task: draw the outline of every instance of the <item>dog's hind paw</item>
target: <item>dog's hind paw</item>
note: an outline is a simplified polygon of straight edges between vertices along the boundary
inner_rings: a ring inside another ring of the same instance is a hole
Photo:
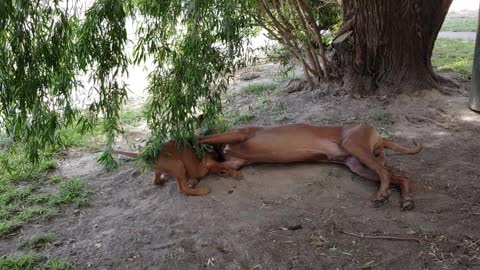
[[[198,189],[193,189],[195,193],[191,195],[203,196],[201,195],[206,195],[210,193],[210,190],[206,188],[200,188]]]
[[[232,177],[237,180],[239,180],[243,179],[243,174],[237,171],[236,172],[232,174]]]
[[[237,180],[239,180],[243,179],[243,176],[239,171],[235,170],[229,170],[224,172],[223,172],[220,174],[224,177],[231,177]]]
[[[187,187],[190,188],[194,188],[199,182],[199,180],[197,179],[189,179],[187,182]]]
[[[377,196],[375,200],[373,202],[373,206],[376,208],[383,206],[384,204],[388,202],[388,198],[390,197],[382,195],[381,196]]]
[[[402,210],[407,211],[409,210],[413,210],[415,206],[413,199],[410,197],[403,199],[401,203],[401,206]]]

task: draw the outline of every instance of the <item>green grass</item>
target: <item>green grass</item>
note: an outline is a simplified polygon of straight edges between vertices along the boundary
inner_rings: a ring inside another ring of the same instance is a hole
[[[60,194],[56,198],[54,202],[55,205],[68,204],[74,203],[77,206],[85,206],[87,202],[87,193],[85,187],[85,185],[83,181],[77,178],[73,178],[63,182],[60,186]]]
[[[242,87],[240,90],[242,92],[248,94],[253,94],[258,95],[263,93],[270,92],[278,88],[278,84],[274,83],[253,83]]]
[[[224,132],[232,126],[241,125],[249,123],[255,117],[252,113],[248,112],[243,112],[235,110],[230,111],[226,111],[215,124],[208,129],[206,128],[202,131],[202,135],[211,135],[211,134]]]
[[[271,98],[267,95],[261,95],[257,97],[257,103],[263,105],[267,105],[271,103]]]
[[[143,108],[139,108],[141,109],[134,110],[130,110],[122,111],[120,114],[120,121],[125,124],[130,125],[136,125],[144,119],[144,112]]]
[[[0,257],[0,269],[3,270],[73,270],[77,268],[74,265],[69,263],[67,260],[34,253],[30,253],[17,256],[6,256]]]
[[[300,73],[295,72],[294,70],[292,70],[285,72],[281,72],[275,75],[275,80],[286,80],[299,79],[304,78],[304,75]]]
[[[48,245],[54,241],[55,241],[55,236],[52,234],[43,234],[39,235],[36,235],[30,239],[29,240],[25,240],[20,243],[18,249],[33,249],[42,248]]]
[[[0,161],[2,164],[3,169],[0,169],[0,181],[9,181],[30,180],[32,181],[41,177],[42,175],[51,170],[54,169],[56,164],[54,158],[54,154],[50,153],[40,153],[40,157],[37,164],[33,164],[29,162],[24,150],[20,147],[16,149],[12,149],[12,151],[4,151],[0,152]]]
[[[447,16],[447,18],[442,26],[441,31],[447,31],[468,32],[475,32],[477,31],[478,21],[476,18],[450,18],[450,20]]]
[[[228,123],[228,126],[233,126],[247,124],[255,117],[252,113],[248,112],[232,111],[227,111],[229,112],[225,113],[225,117]]]
[[[438,70],[451,70],[462,74],[468,76],[472,75],[473,56],[474,50],[474,41],[468,41],[448,39],[439,38],[436,42],[433,52],[432,59],[432,66]]]
[[[287,112],[287,105],[285,101],[280,101],[275,104],[275,107],[276,105],[275,111],[277,114],[274,120],[278,122],[281,121],[287,120],[288,119]]]
[[[45,219],[57,213],[59,206],[67,204],[74,204],[77,206],[82,206],[86,204],[87,200],[87,195],[83,181],[79,179],[73,178],[61,182],[58,186],[49,182],[47,179],[27,182],[23,181],[20,183],[14,180],[9,181],[4,179],[0,179],[0,237],[7,235],[24,224],[32,221]],[[59,190],[56,192],[41,192],[40,186],[45,187],[49,187],[53,190]]]
[[[387,121],[390,117],[390,115],[386,112],[383,110],[375,109],[371,109],[369,113],[371,118],[376,122],[382,122]]]

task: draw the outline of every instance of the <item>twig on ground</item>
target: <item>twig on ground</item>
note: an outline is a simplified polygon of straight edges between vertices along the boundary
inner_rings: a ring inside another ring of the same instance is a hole
[[[352,236],[361,238],[374,239],[394,240],[395,241],[414,241],[418,243],[420,243],[420,240],[416,238],[398,237],[394,236],[382,235],[377,236],[375,235],[369,235],[359,234],[350,232],[342,231],[344,230],[339,230],[339,232],[344,234]]]

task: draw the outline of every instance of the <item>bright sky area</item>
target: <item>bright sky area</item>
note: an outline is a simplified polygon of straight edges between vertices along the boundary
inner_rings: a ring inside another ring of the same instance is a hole
[[[479,10],[480,0],[454,0],[449,10],[451,12],[453,12],[465,10]]]

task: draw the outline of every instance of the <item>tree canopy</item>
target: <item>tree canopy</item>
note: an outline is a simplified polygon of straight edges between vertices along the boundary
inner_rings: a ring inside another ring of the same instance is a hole
[[[215,123],[221,109],[220,94],[226,89],[229,78],[236,69],[245,65],[246,39],[253,29],[250,18],[244,10],[250,9],[251,1],[235,0],[172,0],[158,1],[136,0],[96,0],[86,12],[78,8],[79,1],[8,0],[0,2],[0,120],[1,130],[24,145],[32,161],[36,160],[40,151],[45,148],[62,146],[62,139],[60,129],[67,125],[81,125],[86,131],[100,121],[107,136],[107,148],[111,147],[120,128],[119,123],[119,112],[127,97],[127,86],[122,79],[127,75],[129,63],[137,64],[151,58],[156,68],[149,75],[147,115],[148,123],[153,135],[145,152],[145,158],[152,159],[158,155],[160,143],[170,138],[176,139],[179,144],[191,144],[196,120],[193,116],[198,110],[204,112],[206,125]],[[127,36],[126,25],[127,19],[133,19],[137,26],[136,32],[139,38],[134,47],[134,55],[126,55]],[[90,100],[85,108],[79,108],[74,101],[75,92],[83,92]],[[89,78],[89,87],[84,87],[79,78],[83,74]],[[110,155],[104,155],[101,160],[110,163]]]
[[[215,125],[221,113],[221,96],[234,72],[248,63],[249,47],[248,38],[254,34],[258,26],[262,27],[288,51],[303,66],[307,81],[312,86],[322,82],[343,77],[347,88],[373,89],[390,82],[400,83],[417,73],[428,75],[432,82],[442,81],[433,72],[430,61],[433,45],[451,1],[443,0],[438,4],[430,0],[422,0],[422,5],[416,5],[413,0],[409,0],[399,6],[404,12],[398,13],[392,6],[381,1],[283,0],[94,0],[88,9],[81,9],[82,0],[0,0],[0,137],[13,138],[25,149],[31,161],[36,161],[41,151],[62,147],[65,135],[60,131],[67,126],[78,125],[85,131],[101,126],[106,135],[106,153],[99,159],[109,165],[115,163],[108,153],[121,129],[119,120],[121,107],[127,102],[128,85],[124,82],[130,65],[153,61],[154,68],[148,77],[146,116],[152,136],[142,154],[146,161],[156,160],[163,141],[173,139],[180,145],[192,145],[198,121],[194,116],[201,111],[204,115],[203,123],[207,128]],[[397,42],[399,32],[420,44],[416,48]],[[327,56],[327,50],[331,49],[334,32],[338,30],[339,35],[333,56]],[[134,23],[136,39],[131,41],[127,33],[127,25],[130,21]],[[341,9],[338,3],[342,3],[344,24],[341,28]],[[411,20],[391,19],[408,15]],[[367,31],[373,23],[379,31]],[[85,104],[79,104],[77,96],[83,97]],[[414,86],[423,80],[410,80]],[[132,41],[133,54],[127,52]],[[5,150],[16,150],[12,145]],[[419,67],[423,67],[423,73],[418,73]]]

